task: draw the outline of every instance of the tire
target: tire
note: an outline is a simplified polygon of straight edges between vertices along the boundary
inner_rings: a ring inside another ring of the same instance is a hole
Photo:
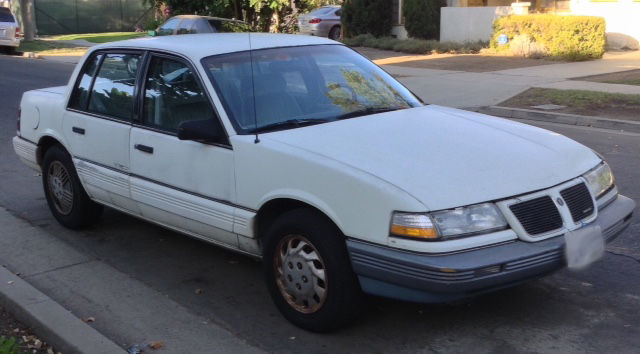
[[[330,31],[328,35],[328,38],[336,41],[341,39],[341,30],[340,26],[334,26]]]
[[[68,153],[59,145],[54,145],[47,150],[44,157],[42,168],[42,172],[43,186],[48,205],[53,215],[59,223],[68,228],[73,229],[79,229],[95,223],[99,218],[103,210],[102,206],[92,201],[87,194],[81,184],[72,161]]]
[[[338,229],[324,215],[309,209],[302,208],[286,212],[275,221],[265,236],[263,259],[263,266],[266,284],[276,306],[285,318],[297,326],[313,332],[327,332],[344,326],[356,318],[362,308],[363,296],[356,276],[352,271],[344,237]]]

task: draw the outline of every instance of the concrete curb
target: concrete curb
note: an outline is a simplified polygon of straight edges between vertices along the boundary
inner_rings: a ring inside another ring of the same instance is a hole
[[[125,353],[125,350],[73,315],[59,304],[5,268],[0,265],[0,303],[5,309],[19,320],[32,328],[43,339],[55,347],[55,349],[64,353],[97,353],[101,354],[112,353]]]
[[[561,113],[506,107],[494,106],[487,106],[467,109],[469,110],[490,115],[516,119],[550,122],[570,125],[583,126],[615,130],[620,130],[640,133],[640,122],[604,118]]]

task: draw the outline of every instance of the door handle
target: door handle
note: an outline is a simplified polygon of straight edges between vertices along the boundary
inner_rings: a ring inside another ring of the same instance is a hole
[[[77,127],[73,126],[75,127],[72,127],[72,131],[75,133],[82,135],[86,134],[85,133],[85,129]]]
[[[146,153],[153,154],[154,150],[154,148],[152,147],[140,144],[135,144],[134,147],[136,149]]]

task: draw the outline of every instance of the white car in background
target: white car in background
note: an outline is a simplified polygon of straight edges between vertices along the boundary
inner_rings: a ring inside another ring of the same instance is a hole
[[[358,314],[365,293],[418,302],[441,302],[463,298],[517,284],[569,266],[582,267],[601,257],[605,241],[613,239],[629,225],[635,202],[619,194],[609,167],[593,150],[556,133],[499,118],[423,103],[392,77],[358,53],[338,43],[318,37],[256,33],[225,33],[145,38],[93,46],[77,66],[67,86],[28,91],[22,97],[18,134],[13,140],[15,151],[24,162],[42,173],[44,192],[52,214],[62,225],[76,229],[93,223],[105,205],[191,236],[263,260],[266,285],[278,309],[292,323],[311,331],[327,331],[342,326]]]
[[[20,44],[20,28],[18,23],[15,17],[11,12],[9,8],[4,7],[0,7],[0,47],[7,47],[11,51],[15,50]]]

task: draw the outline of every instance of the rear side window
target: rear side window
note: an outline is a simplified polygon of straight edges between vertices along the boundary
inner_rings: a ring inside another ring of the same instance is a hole
[[[9,22],[14,23],[15,21],[14,16],[9,13],[4,12],[0,12],[0,22]]]
[[[86,109],[89,94],[90,86],[97,70],[98,65],[102,55],[98,54],[89,59],[85,65],[82,72],[80,74],[80,78],[77,82],[76,86],[73,91],[69,104],[70,109],[71,108],[82,110]]]
[[[213,32],[207,23],[207,21],[202,19],[198,19],[192,28],[190,33],[208,33]]]
[[[96,77],[90,96],[88,111],[106,115],[121,119],[131,120],[133,111],[133,96],[140,59],[140,54],[106,54],[106,55]]]
[[[180,25],[176,34],[188,34],[192,33],[191,29],[194,24],[195,20],[193,19],[184,19],[180,24]]]
[[[157,30],[157,34],[158,36],[167,35],[172,35],[174,31],[178,26],[179,23],[181,19],[179,18],[173,18],[168,21]]]

